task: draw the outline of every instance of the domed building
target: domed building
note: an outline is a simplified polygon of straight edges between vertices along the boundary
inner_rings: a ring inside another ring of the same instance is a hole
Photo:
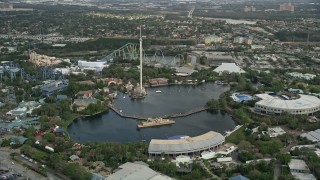
[[[288,96],[284,95],[280,96],[267,94],[257,94],[256,96],[255,94],[255,99],[259,101],[255,103],[254,111],[266,114],[271,114],[280,115],[284,113],[295,114],[301,114],[312,115],[316,113],[320,110],[320,99],[314,96],[308,95],[304,95],[300,94],[295,98],[289,98]]]

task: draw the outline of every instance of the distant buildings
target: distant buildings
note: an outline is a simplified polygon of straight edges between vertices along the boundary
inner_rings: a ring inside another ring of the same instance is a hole
[[[7,39],[26,39],[42,41],[45,43],[52,44],[50,43],[65,42],[70,42],[75,43],[84,42],[91,39],[92,38],[78,37],[70,37],[72,38],[60,36],[55,36],[51,34],[45,35],[34,35],[16,34],[0,34],[0,38]],[[34,9],[26,9],[14,8],[13,11],[29,11]],[[0,9],[0,11],[5,11],[7,10]]]
[[[288,3],[280,4],[280,11],[287,11],[294,12],[294,6],[295,5],[291,4],[291,2]]]
[[[38,66],[50,66],[58,64],[64,61],[70,62],[70,59],[69,61],[67,60],[63,60],[59,58],[47,56],[48,55],[42,55],[38,54],[34,51],[33,50],[30,54],[30,58],[29,61]]]
[[[13,4],[9,3],[0,3],[0,9],[13,9]]]
[[[290,72],[292,73],[287,73],[287,75],[291,76],[291,77],[303,79],[307,80],[311,80],[317,76],[313,74],[307,74],[309,73],[304,74],[296,72]]]
[[[205,45],[209,46],[213,43],[221,43],[222,42],[222,38],[215,35],[209,35],[211,36],[206,36],[204,39]]]
[[[254,50],[264,50],[266,47],[263,45],[251,45],[251,49]]]
[[[153,87],[159,86],[168,85],[168,79],[164,78],[153,78],[155,79],[150,79],[149,82],[150,86]]]
[[[244,43],[245,38],[243,37],[235,37],[233,42],[236,44],[240,44]]]
[[[245,6],[244,11],[245,12],[255,12],[256,10],[257,9],[253,6]]]
[[[6,3],[0,2],[0,11],[31,11],[34,9],[19,8],[14,8],[12,3]]]
[[[248,45],[252,45],[253,41],[251,38],[246,38],[244,41],[245,44]]]
[[[243,44],[243,43],[247,45],[252,45],[253,41],[252,37],[246,37],[236,36],[238,37],[234,37],[233,42],[235,44]]]
[[[246,72],[234,63],[223,63],[215,69],[212,71],[214,71],[220,74],[224,72],[231,73],[244,73]]]

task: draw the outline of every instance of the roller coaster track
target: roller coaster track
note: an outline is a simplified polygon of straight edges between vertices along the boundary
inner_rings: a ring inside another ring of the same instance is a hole
[[[101,61],[111,61],[116,57],[123,57],[121,58],[130,60],[137,59],[138,59],[139,51],[138,44],[134,43],[128,43],[123,46],[115,50],[111,53],[107,55],[102,57]]]
[[[60,79],[64,79],[62,73],[60,72],[54,71],[56,70],[52,67],[48,67],[44,66],[40,67],[37,68],[37,74],[33,75],[32,75],[29,73],[17,63],[13,62],[8,62],[3,64],[3,68],[4,69],[0,70],[1,76],[2,78],[2,74],[5,73],[10,77],[11,81],[17,78],[17,73],[20,72],[20,77],[21,79],[25,79],[29,81],[45,80],[49,79],[54,80]]]

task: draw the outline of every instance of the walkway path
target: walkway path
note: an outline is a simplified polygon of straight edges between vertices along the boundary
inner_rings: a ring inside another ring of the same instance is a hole
[[[179,113],[170,115],[166,115],[157,117],[158,118],[175,118],[188,116],[196,113],[204,111],[210,108],[206,106],[203,107],[195,109],[192,110],[184,113]],[[147,119],[152,117],[143,116],[129,115],[123,113],[122,110],[120,110],[116,108],[113,106],[111,106],[110,109],[111,109],[120,116],[126,118],[138,119],[145,120],[149,120]]]
[[[204,161],[199,161],[200,165],[208,172],[208,175],[209,173],[211,177],[215,179],[222,179],[220,178],[211,172],[208,168],[203,162]]]

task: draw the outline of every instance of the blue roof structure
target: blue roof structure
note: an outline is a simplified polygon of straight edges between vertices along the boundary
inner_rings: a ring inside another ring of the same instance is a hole
[[[36,117],[34,118],[21,120],[19,119],[13,120],[12,122],[8,123],[4,122],[6,123],[0,123],[0,129],[2,129],[6,131],[10,131],[14,128],[28,128],[30,126],[38,125],[40,124],[38,120],[38,117]]]
[[[29,138],[26,138],[22,136],[15,136],[10,139],[10,142],[11,140],[10,145],[14,145],[18,143],[22,144],[26,143],[24,142]]]
[[[47,97],[48,97],[53,94],[57,92],[61,91],[67,88],[69,84],[68,81],[64,80],[56,80],[58,81],[53,81],[40,86],[39,88],[42,92],[43,95]]]
[[[241,175],[237,175],[239,176],[235,176],[228,179],[230,180],[251,180]]]
[[[100,174],[96,173],[92,173],[92,179],[90,180],[105,180],[106,178]]]
[[[64,100],[68,98],[66,95],[57,95],[56,100],[59,101],[59,102]]]
[[[64,129],[63,128],[59,128],[54,131],[57,133],[64,133]]]

